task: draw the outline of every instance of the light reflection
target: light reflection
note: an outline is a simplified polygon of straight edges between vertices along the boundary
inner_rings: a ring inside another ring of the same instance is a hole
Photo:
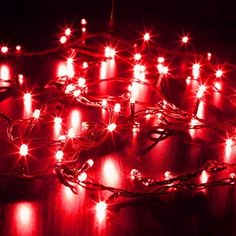
[[[29,118],[30,115],[31,117],[32,111],[32,97],[30,93],[26,93],[23,98],[24,100],[24,118]]]
[[[102,202],[97,203],[96,208],[96,217],[99,223],[103,222],[106,216],[106,213],[107,205],[104,201],[100,201]]]
[[[15,221],[16,231],[14,235],[34,235],[36,232],[36,220],[38,219],[35,211],[35,207],[32,203],[24,202],[20,202],[22,203],[17,203],[15,209]]]
[[[55,117],[54,120],[54,138],[56,138],[57,139],[60,135],[61,129],[62,127],[61,122],[62,124],[62,119],[59,117]]]
[[[70,115],[71,119],[70,117],[71,124],[70,124],[74,131],[77,133],[80,126],[81,122],[80,112],[78,110],[74,109],[71,113],[71,117]]]
[[[232,151],[233,142],[232,139],[228,138],[226,141],[225,146],[225,160],[228,161],[229,161]]]
[[[101,62],[100,75],[100,79],[103,79],[114,78],[116,74],[116,64],[114,59],[108,59],[110,60],[103,61]]]
[[[6,65],[1,65],[0,68],[0,78],[3,80],[9,80],[10,78],[10,70],[8,66]]]
[[[104,180],[106,183],[106,184],[115,186],[115,184],[116,186],[119,180],[119,177],[118,168],[115,162],[111,159],[107,159],[103,165],[103,174]]]

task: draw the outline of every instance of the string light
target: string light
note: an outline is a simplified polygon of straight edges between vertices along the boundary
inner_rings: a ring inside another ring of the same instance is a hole
[[[112,132],[116,129],[117,125],[114,123],[112,123],[108,125],[107,128],[110,132]]]
[[[4,54],[6,54],[8,51],[8,47],[6,46],[2,46],[1,48],[1,52]]]
[[[20,152],[19,152],[21,156],[27,156],[28,154],[28,146],[26,144],[22,144],[20,147]]]
[[[182,39],[182,43],[186,44],[189,40],[188,36],[183,36]]]
[[[149,41],[150,39],[150,34],[149,33],[145,33],[143,38],[145,42],[146,41]]]
[[[156,196],[173,192],[192,190],[201,190],[211,186],[231,185],[236,184],[235,171],[236,164],[220,163],[213,161],[207,162],[203,167],[191,172],[178,175],[169,171],[165,171],[162,179],[147,178],[140,170],[131,169],[131,177],[134,185],[139,184],[145,189],[141,192],[106,186],[88,178],[90,168],[95,164],[91,158],[81,164],[80,152],[100,147],[111,136],[120,135],[116,132],[110,136],[108,132],[114,132],[117,128],[117,124],[127,130],[134,131],[147,127],[151,129],[149,138],[157,143],[176,133],[205,128],[226,134],[234,131],[235,125],[229,122],[212,123],[198,117],[195,113],[188,112],[180,109],[175,105],[167,101],[158,82],[154,87],[145,76],[146,65],[148,72],[150,67],[146,60],[145,43],[140,48],[136,43],[135,52],[142,52],[135,54],[133,58],[129,57],[125,63],[129,64],[128,59],[136,63],[133,68],[135,77],[131,79],[111,78],[104,77],[103,81],[117,81],[125,84],[125,88],[129,87],[123,94],[114,96],[109,95],[95,96],[92,91],[92,86],[97,85],[102,81],[97,82],[89,78],[86,80],[83,76],[87,77],[87,72],[90,68],[94,69],[99,64],[97,52],[93,53],[85,47],[76,45],[80,41],[70,41],[72,48],[67,47],[66,52],[69,57],[66,62],[66,73],[48,82],[44,88],[53,98],[49,99],[40,109],[35,109],[30,119],[13,120],[0,112],[0,118],[7,122],[7,137],[10,142],[17,143],[18,148],[20,137],[26,143],[33,138],[33,132],[25,132],[31,130],[37,119],[43,114],[41,121],[47,115],[53,120],[50,111],[51,106],[55,105],[56,109],[52,111],[53,115],[57,114],[60,106],[66,106],[72,102],[97,109],[103,109],[101,113],[107,113],[109,121],[107,126],[103,120],[96,122],[81,122],[80,117],[73,123],[66,136],[63,122],[61,117],[54,117],[54,125],[63,127],[62,134],[57,136],[55,140],[46,139],[41,144],[47,143],[51,147],[56,147],[55,162],[52,169],[64,185],[70,188],[72,192],[77,193],[77,185],[95,191],[110,191],[111,196],[96,204],[96,216],[101,220],[105,218],[108,204],[120,197],[135,198],[147,196]],[[161,99],[153,105],[137,100],[135,84],[146,86],[156,92]],[[165,57],[156,57],[157,53],[155,51],[154,63],[158,62],[157,67],[159,75],[155,69],[155,75],[161,76],[168,74],[169,68],[165,64]],[[214,86],[219,90],[221,86],[220,79],[216,79],[213,83],[199,86],[196,96],[198,102],[203,97],[207,87]],[[106,62],[102,62],[106,69],[116,54],[116,50],[107,45],[105,52]],[[192,66],[192,76],[196,79],[200,77],[200,67],[205,65],[197,63]],[[234,171],[220,179],[211,180],[210,176],[225,170]],[[61,35],[60,43],[65,44],[72,32],[68,27]],[[113,173],[116,179],[118,175],[114,174],[115,167],[109,163],[103,167],[108,177]],[[27,144],[21,144],[19,152],[21,156],[28,156],[28,148]],[[234,144],[234,138],[233,134],[226,140],[225,147],[231,149]],[[154,127],[148,123],[147,117],[154,117],[157,121]],[[81,19],[82,32],[86,31],[87,20]],[[30,93],[24,93],[24,101],[31,101],[32,97]],[[220,69],[215,72],[215,78],[223,77],[223,71]],[[14,78],[22,85],[24,76],[20,74]],[[24,130],[19,137],[14,133],[17,128]],[[150,33],[145,33],[143,38],[146,43],[150,38]],[[189,43],[189,37],[183,35],[182,42]],[[8,53],[8,48],[1,47],[1,53]],[[80,132],[74,127],[79,123],[82,127]],[[188,74],[183,76],[190,82],[192,77]],[[82,55],[77,61],[76,50]],[[208,62],[208,66],[212,70],[215,66]],[[213,56],[208,52],[207,61]],[[88,34],[82,34],[82,39],[86,38]],[[17,45],[16,50],[20,51],[21,47]],[[139,108],[135,111],[135,103]],[[20,91],[27,91],[24,87]],[[83,59],[89,61],[82,63]],[[125,112],[127,107],[129,115]],[[83,52],[87,57],[82,57]],[[201,84],[199,79],[196,83]],[[203,60],[206,60],[206,53]],[[65,48],[60,46],[60,50]]]

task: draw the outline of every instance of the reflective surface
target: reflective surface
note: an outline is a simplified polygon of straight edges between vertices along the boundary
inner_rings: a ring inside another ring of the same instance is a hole
[[[236,235],[236,218],[235,195],[236,187],[227,187],[211,188],[203,191],[172,194],[156,198],[122,202],[118,200],[116,204],[111,206],[104,206],[102,202],[110,195],[106,192],[97,192],[86,190],[80,187],[77,195],[73,194],[69,188],[61,184],[55,176],[50,176],[35,180],[23,180],[15,178],[0,181],[0,235],[7,235],[135,235]],[[168,171],[179,174],[198,168],[210,159],[231,162],[236,161],[234,145],[225,146],[224,138],[208,129],[194,130],[188,134],[182,133],[168,138],[156,144],[148,136],[148,130],[140,128],[141,132],[113,134],[120,139],[111,136],[111,141],[97,150],[88,153],[95,163],[87,176],[105,185],[140,190],[139,186],[130,179],[130,170],[134,168],[141,170],[144,175],[162,179],[167,170]],[[176,81],[167,78],[163,80],[163,89],[168,99],[192,111],[197,101],[195,96],[199,84],[194,80],[186,81]],[[219,92],[210,90],[199,103],[196,112],[199,117],[209,120],[222,120],[234,116],[235,112]],[[103,110],[85,108],[79,105],[72,105],[54,116],[60,116],[68,129],[72,128],[77,135],[83,130],[82,122],[101,119],[108,124],[106,115]],[[2,100],[0,104],[2,111],[13,117],[26,117],[32,114],[37,105],[34,97],[23,100],[21,95],[12,95]],[[31,144],[29,149],[30,155],[26,161],[30,168],[35,170],[43,168],[55,158],[56,149],[38,146],[36,142]],[[0,163],[0,171],[4,172],[14,169],[19,161],[17,152],[18,148],[8,143],[2,131],[1,136],[0,150],[1,156]],[[94,73],[96,81],[115,77],[118,69],[122,69],[115,60],[99,63]],[[94,89],[97,94],[119,93],[126,91],[130,84],[114,81],[101,83]],[[160,98],[151,89],[134,82],[132,86],[135,100],[155,102]],[[38,136],[50,135],[56,139],[65,132],[59,123],[54,123],[53,116],[51,120],[46,120],[46,125],[39,124]],[[48,72],[47,77],[61,75],[65,68],[61,66],[61,62],[51,61],[52,69]],[[222,88],[226,93],[230,92],[231,81],[224,81]],[[146,124],[153,124],[157,122],[156,118],[146,116]],[[207,173],[203,173],[199,178],[199,182],[206,182],[208,178]],[[124,70],[125,76],[132,77],[134,71],[130,67],[128,71]],[[6,77],[8,72],[6,68],[0,65],[0,72]],[[141,80],[151,80],[145,72],[141,72]],[[1,131],[5,125],[1,122]],[[11,149],[11,155],[7,155]]]

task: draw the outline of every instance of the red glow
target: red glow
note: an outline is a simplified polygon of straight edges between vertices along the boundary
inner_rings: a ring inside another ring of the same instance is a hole
[[[16,232],[13,232],[15,233],[11,235],[33,235],[37,234],[36,231],[36,221],[37,219],[35,211],[32,203],[29,203],[24,202],[20,203],[17,203],[16,205],[14,217],[16,218],[12,221],[12,227],[15,226],[16,228]]]
[[[182,39],[182,43],[186,44],[189,40],[188,36],[183,36]]]
[[[78,180],[82,182],[86,180],[87,179],[87,175],[86,172],[81,173],[78,177]]]
[[[134,58],[136,61],[140,60],[142,56],[141,55],[140,53],[136,53],[134,56]]]
[[[114,123],[112,123],[108,125],[107,128],[110,132],[112,132],[116,129],[117,125]]]
[[[22,47],[19,45],[16,46],[16,50],[17,52],[21,51]]]
[[[118,112],[116,113],[120,112],[121,108],[121,105],[118,103],[116,103],[114,107],[114,112]]]
[[[114,49],[108,46],[106,47],[105,48],[105,57],[108,58],[114,58],[116,53]]]
[[[61,161],[64,155],[63,151],[59,150],[56,152],[56,159],[57,161]]]
[[[145,42],[146,41],[149,41],[150,39],[150,34],[149,33],[145,33],[143,38]]]
[[[65,44],[67,40],[67,37],[65,36],[61,36],[60,41],[61,44]]]
[[[71,29],[69,28],[68,27],[65,31],[65,35],[68,36],[72,35],[71,34]]]
[[[75,138],[76,134],[75,135],[75,130],[72,128],[71,127],[68,131],[68,137],[71,138]]]
[[[157,61],[159,62],[157,63],[164,63],[165,60],[164,57],[158,57]]]
[[[86,27],[82,27],[82,32],[85,33],[86,31]]]
[[[81,118],[79,110],[75,109],[71,112],[71,116],[70,120],[71,126],[72,127],[74,131],[78,131],[79,126],[80,128],[81,122]]]
[[[24,76],[21,74],[18,75],[18,80],[21,86],[24,82]]]
[[[84,19],[81,19],[81,23],[82,25],[86,25],[87,23],[86,19],[82,18]]]
[[[74,77],[75,72],[74,69],[73,60],[74,62],[73,58],[68,58],[67,61],[67,76],[71,78]]]
[[[215,81],[214,86],[217,90],[221,90],[222,87],[220,82],[216,82]]]
[[[226,143],[225,148],[225,157],[227,161],[228,161],[231,155],[233,143],[233,140],[230,138],[227,139],[225,145]]]
[[[1,52],[4,54],[6,54],[8,51],[8,47],[6,46],[2,46],[1,48]]]
[[[203,85],[199,86],[199,88],[196,96],[198,97],[196,98],[202,98],[206,89],[207,88]]]
[[[34,114],[33,112],[33,116],[36,120],[37,119],[40,117],[40,110],[39,109],[35,109]]]
[[[1,65],[3,66],[0,66],[0,78],[4,80],[9,80],[10,78],[10,74],[9,67],[5,65]]]
[[[202,173],[200,177],[201,184],[202,183],[207,183],[208,179],[208,175],[206,171],[204,171],[206,170],[202,171]]]
[[[85,87],[86,83],[86,79],[81,77],[78,79],[78,86],[82,88]]]
[[[207,60],[210,61],[212,57],[212,55],[209,51],[207,54]]]
[[[117,185],[117,183],[119,179],[118,169],[115,163],[112,159],[107,159],[109,160],[106,160],[103,166],[103,171],[104,179],[106,183],[106,184],[111,185]]]
[[[105,99],[103,99],[102,102],[102,107],[105,108],[106,108],[107,104],[107,100]]]
[[[19,152],[21,156],[26,156],[28,153],[28,146],[26,144],[22,144],[20,148],[20,151]]]
[[[25,116],[27,117],[31,114],[32,110],[32,97],[30,93],[25,93],[23,99],[24,97],[24,108]]]
[[[195,80],[196,79],[199,77],[200,73],[200,64],[197,63],[193,65],[192,70],[192,74]]]
[[[85,60],[85,62],[83,62],[82,67],[83,69],[87,69],[88,68],[88,64]]]
[[[217,78],[218,78],[222,77],[223,73],[224,72],[220,69],[218,69],[215,74]]]
[[[145,69],[146,69],[144,65],[139,64],[135,64],[137,65],[134,65],[134,78],[137,79],[144,80],[145,78]]]
[[[107,204],[103,201],[102,201],[98,203],[97,202],[96,209],[96,216],[99,222],[101,222],[105,219],[106,215]]]

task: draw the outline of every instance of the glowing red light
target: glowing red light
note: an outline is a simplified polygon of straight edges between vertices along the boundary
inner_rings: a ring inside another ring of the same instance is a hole
[[[36,109],[33,114],[33,116],[36,120],[37,119],[40,117],[40,110],[38,109]]]
[[[107,204],[103,201],[102,201],[98,203],[97,202],[96,209],[96,216],[98,220],[99,222],[100,220],[100,222],[104,220],[106,215]]]
[[[134,58],[136,61],[140,60],[142,56],[141,55],[140,53],[136,53],[134,56]]]
[[[118,103],[116,103],[114,107],[114,112],[118,112],[116,113],[120,112],[121,108],[121,105]]]
[[[22,144],[20,148],[20,155],[22,156],[26,156],[28,153],[28,146],[26,144]]]
[[[62,123],[62,119],[59,117],[55,117],[54,119],[54,123],[60,125]]]
[[[78,79],[78,86],[81,87],[85,87],[86,81],[86,79],[81,77]]]
[[[30,204],[22,203],[19,206],[18,210],[17,208],[17,217],[19,221],[20,221],[22,226],[27,226],[32,219],[32,210],[30,206],[28,205]]]
[[[202,173],[200,177],[201,184],[202,183],[207,183],[208,179],[208,175],[206,171],[204,171],[206,170],[202,171]]]
[[[21,74],[19,74],[18,77],[18,81],[20,84],[21,86],[24,82],[24,76]]]
[[[183,36],[182,39],[182,43],[186,44],[189,40],[188,36]]]
[[[150,34],[149,33],[145,33],[143,39],[144,37],[144,41],[149,41],[150,39]]]
[[[56,159],[57,161],[61,161],[64,155],[63,151],[59,150],[56,152]]]
[[[164,63],[165,59],[164,57],[158,57],[157,61],[159,62],[157,63]]]
[[[82,25],[86,25],[87,23],[86,19],[82,18],[84,19],[81,19],[81,23]]]
[[[65,35],[68,36],[72,35],[71,34],[71,29],[69,28],[68,27],[65,31]]]
[[[233,143],[232,139],[228,138],[226,141],[226,146],[230,147],[234,144]]]
[[[104,99],[102,101],[102,106],[104,109],[107,105],[107,101],[108,100]]]
[[[221,90],[222,87],[220,82],[216,82],[215,81],[214,86],[217,90]]]
[[[116,53],[114,49],[108,46],[106,47],[105,48],[105,57],[108,58],[114,58]]]
[[[118,169],[116,165],[115,166],[115,162],[111,159],[107,159],[109,160],[106,160],[103,166],[103,170],[104,178],[107,184],[112,185],[116,185],[119,179]]]
[[[110,132],[112,132],[116,129],[117,125],[114,123],[112,123],[108,125],[107,128]]]
[[[2,46],[1,48],[1,52],[4,54],[8,52],[8,47],[6,46]]]
[[[71,127],[68,131],[68,137],[71,138],[75,138],[75,130],[72,128]]]
[[[206,89],[207,88],[203,85],[199,86],[199,88],[196,96],[198,97],[196,98],[202,98]]]
[[[86,27],[82,27],[82,32],[85,33],[86,31]]]
[[[1,66],[0,67],[0,78],[4,80],[9,80],[10,78],[10,74],[9,67],[7,65],[3,65]]]
[[[19,52],[21,51],[22,47],[19,45],[16,46],[16,51]]]
[[[215,75],[216,75],[217,78],[221,77],[223,75],[223,71],[220,69],[218,70],[217,70]]]
[[[197,79],[199,77],[200,73],[200,65],[197,63],[193,65],[192,70],[192,74],[195,79]]]
[[[65,36],[61,36],[60,41],[61,44],[65,44],[67,40],[67,37]]]
[[[81,182],[86,180],[87,179],[87,175],[86,172],[81,173],[78,177],[78,180],[81,181]]]
[[[24,94],[24,95],[23,99],[24,97],[24,101],[25,103],[29,103],[30,102],[31,104],[31,94],[30,93],[28,93]]]
[[[88,67],[88,63],[87,62],[83,62],[82,67],[83,69],[87,69]]]
[[[78,97],[81,93],[81,90],[77,90],[73,91],[73,93],[74,97]]]
[[[212,55],[209,51],[207,54],[207,60],[210,61],[212,56]]]

